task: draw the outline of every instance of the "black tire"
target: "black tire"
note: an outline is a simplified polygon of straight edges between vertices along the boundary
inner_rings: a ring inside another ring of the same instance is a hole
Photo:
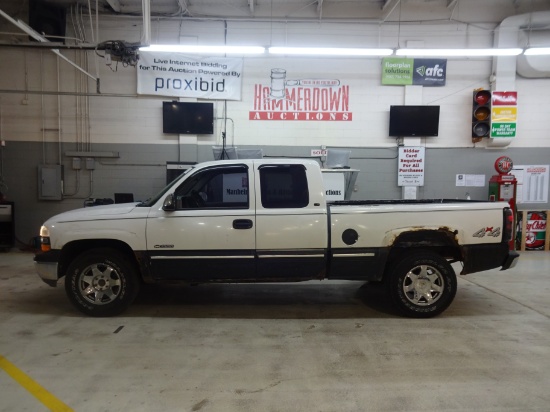
[[[392,301],[401,314],[408,317],[425,318],[437,316],[449,307],[455,297],[457,289],[457,279],[453,268],[445,259],[435,253],[427,251],[417,251],[401,257],[389,271],[387,283]]]
[[[75,258],[68,267],[66,274],[65,285],[66,292],[71,303],[79,310],[88,315],[96,317],[114,316],[121,313],[133,302],[139,291],[140,282],[137,275],[136,266],[123,254],[113,249],[105,248],[100,248],[87,251]]]

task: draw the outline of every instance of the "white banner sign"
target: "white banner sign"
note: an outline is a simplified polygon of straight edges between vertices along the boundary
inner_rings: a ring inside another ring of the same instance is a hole
[[[425,147],[410,147],[405,146],[399,147],[398,168],[398,186],[424,186],[425,155]]]
[[[139,62],[137,66],[137,93],[142,94],[163,96],[229,100],[241,100],[243,58],[203,57],[191,57],[180,53],[166,52],[141,51]]]

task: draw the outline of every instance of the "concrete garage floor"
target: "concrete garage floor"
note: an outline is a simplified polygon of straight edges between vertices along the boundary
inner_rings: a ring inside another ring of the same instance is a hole
[[[381,289],[362,286],[356,282],[310,282],[299,284],[218,285],[191,287],[147,287],[124,315],[114,318],[95,319],[83,316],[69,304],[61,284],[56,288],[47,287],[34,272],[31,253],[15,252],[0,255],[0,411],[72,410],[77,411],[476,411],[549,411],[550,403],[550,252],[524,252],[517,267],[506,272],[490,271],[459,278],[459,291],[453,304],[441,317],[425,320],[399,318],[386,304]]]

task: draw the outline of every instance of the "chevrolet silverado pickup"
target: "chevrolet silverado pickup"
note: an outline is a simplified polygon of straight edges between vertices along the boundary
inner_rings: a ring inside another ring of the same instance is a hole
[[[393,304],[405,316],[424,318],[440,314],[452,303],[457,290],[457,278],[451,263],[462,262],[462,275],[497,268],[504,270],[514,266],[519,255],[508,247],[513,228],[513,214],[507,203],[448,200],[376,200],[327,202],[321,169],[316,160],[280,159],[257,159],[253,160],[226,160],[198,164],[176,179],[155,196],[143,202],[89,207],[59,214],[46,221],[40,230],[41,252],[35,256],[36,270],[44,282],[54,287],[64,275],[67,297],[77,309],[90,316],[111,316],[121,313],[134,300],[142,283],[177,282],[196,284],[211,282],[286,282],[329,279],[366,281],[385,284]]]

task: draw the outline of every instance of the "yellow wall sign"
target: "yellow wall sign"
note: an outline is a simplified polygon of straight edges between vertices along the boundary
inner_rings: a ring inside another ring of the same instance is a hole
[[[517,119],[517,107],[493,107],[492,109],[491,118],[493,121],[502,122],[515,122]]]

